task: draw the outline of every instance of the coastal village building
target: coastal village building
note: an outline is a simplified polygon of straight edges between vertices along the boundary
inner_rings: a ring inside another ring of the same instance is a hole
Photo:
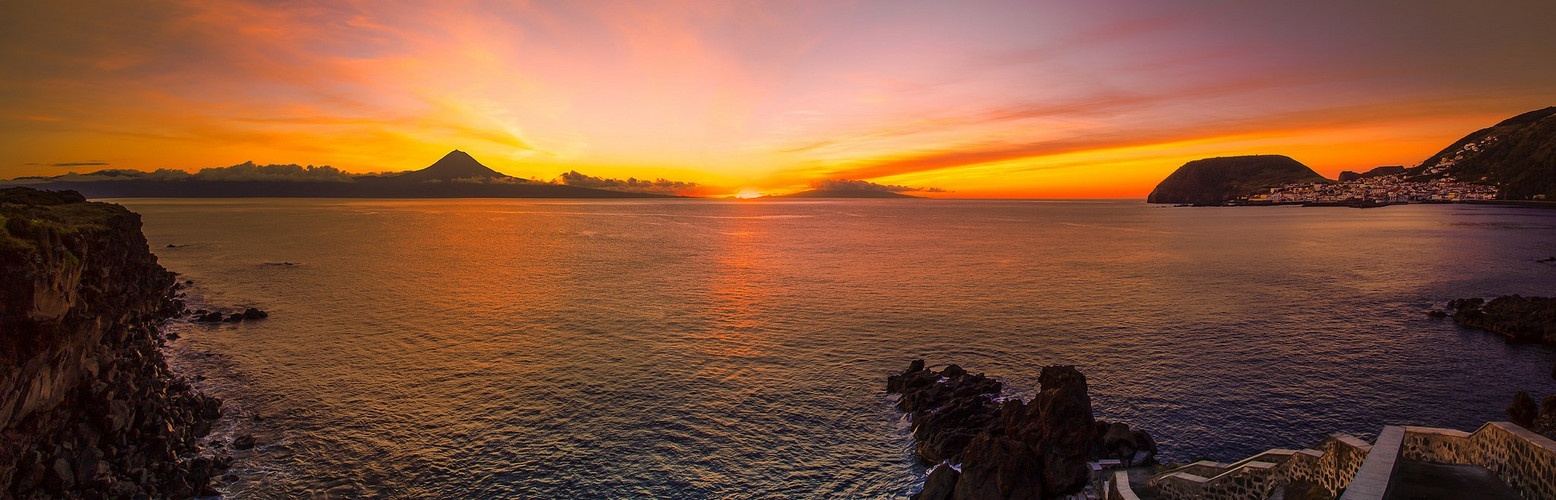
[[[1288,184],[1273,188],[1266,194],[1259,194],[1248,197],[1243,201],[1259,203],[1298,203],[1358,201],[1367,200],[1391,203],[1424,202],[1446,202],[1497,199],[1498,191],[1495,186],[1462,182],[1450,177],[1422,181],[1405,181],[1403,175],[1395,175],[1366,178],[1337,183],[1310,183]]]

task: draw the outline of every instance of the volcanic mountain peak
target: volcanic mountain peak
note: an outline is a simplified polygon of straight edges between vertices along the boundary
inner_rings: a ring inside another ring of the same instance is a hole
[[[423,169],[404,173],[398,176],[402,179],[418,181],[459,179],[466,178],[504,178],[508,176],[485,166],[468,154],[456,149],[449,153],[433,164]]]

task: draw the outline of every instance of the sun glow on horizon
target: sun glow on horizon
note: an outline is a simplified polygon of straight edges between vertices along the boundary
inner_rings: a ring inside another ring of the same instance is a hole
[[[325,1],[302,7],[256,1],[174,0],[163,5],[22,2],[0,24],[0,105],[0,178],[106,168],[196,170],[245,162],[328,165],[356,173],[418,169],[458,146],[495,170],[521,178],[552,179],[569,170],[606,178],[697,182],[700,195],[746,197],[747,192],[780,192],[829,178],[944,189],[936,197],[1142,197],[1175,167],[1202,156],[1287,154],[1327,175],[1384,165],[1417,163],[1461,136],[1508,116],[1556,103],[1556,67],[1532,65],[1556,39],[1539,21],[1556,15],[1556,7],[1501,0],[1477,5],[1473,14],[1409,4],[1255,5],[1233,9],[1209,0],[1167,3],[1127,0],[1129,9],[1052,2],[996,1],[972,5],[931,2],[460,2],[432,5]],[[1455,25],[1462,36],[1420,36],[1445,23]],[[1478,57],[1490,49],[1507,57]]]

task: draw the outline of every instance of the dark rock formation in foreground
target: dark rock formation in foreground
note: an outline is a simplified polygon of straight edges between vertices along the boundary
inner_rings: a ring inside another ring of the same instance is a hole
[[[226,462],[196,456],[197,442],[221,413],[221,401],[198,393],[169,370],[158,348],[159,324],[184,308],[174,297],[174,276],[157,264],[140,230],[140,217],[118,205],[86,202],[78,193],[0,188],[0,357],[0,498],[180,498],[214,493],[206,484]]]
[[[1084,375],[1071,366],[1045,366],[1039,376],[1040,392],[1030,403],[1017,399],[999,400],[1002,384],[981,374],[972,374],[953,364],[938,372],[926,369],[923,360],[914,361],[904,373],[888,377],[887,392],[902,394],[896,407],[912,416],[917,455],[926,463],[961,464],[961,472],[942,464],[931,472],[922,491],[913,497],[920,500],[1044,499],[1055,498],[1081,490],[1091,475],[1087,460],[1114,457],[1126,465],[1152,465],[1157,445],[1144,431],[1132,431],[1123,423],[1110,424],[1094,419]]]
[[[1552,439],[1556,439],[1556,395],[1547,396],[1537,405],[1532,397],[1526,392],[1521,391],[1515,394],[1512,404],[1505,410],[1511,422]]]
[[[1210,205],[1222,204],[1237,198],[1267,191],[1271,188],[1293,183],[1318,183],[1331,182],[1300,162],[1284,155],[1253,155],[1202,159],[1189,162],[1180,167],[1160,183],[1148,196],[1148,203],[1164,203]]]
[[[1480,298],[1457,299],[1449,302],[1447,308],[1455,322],[1461,325],[1481,329],[1500,334],[1515,342],[1533,342],[1556,346],[1556,297],[1524,297],[1517,295],[1507,295],[1494,298],[1488,302]]]

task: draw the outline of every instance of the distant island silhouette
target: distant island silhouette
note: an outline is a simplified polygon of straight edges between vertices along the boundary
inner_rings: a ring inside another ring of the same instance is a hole
[[[840,198],[886,198],[890,199],[909,198],[922,198],[920,197],[894,192],[874,190],[854,189],[815,189],[788,194],[765,196],[754,198],[758,200]]]
[[[222,169],[211,169],[194,174],[178,171],[145,172],[132,170],[113,170],[49,177],[27,177],[0,182],[0,186],[24,186],[39,189],[76,191],[89,198],[124,198],[147,197],[191,198],[299,197],[382,198],[676,198],[669,195],[599,189],[539,182],[508,176],[487,167],[465,152],[454,150],[426,168],[401,173],[379,174],[350,174],[328,167],[302,167],[294,165],[258,166],[248,163]]]
[[[836,198],[873,199],[921,198],[923,197],[906,194],[908,192],[929,192],[940,193],[946,190],[930,187],[915,187],[884,184],[858,179],[835,178],[813,181],[810,186],[813,189],[787,194],[762,196],[754,199],[761,200]]]

